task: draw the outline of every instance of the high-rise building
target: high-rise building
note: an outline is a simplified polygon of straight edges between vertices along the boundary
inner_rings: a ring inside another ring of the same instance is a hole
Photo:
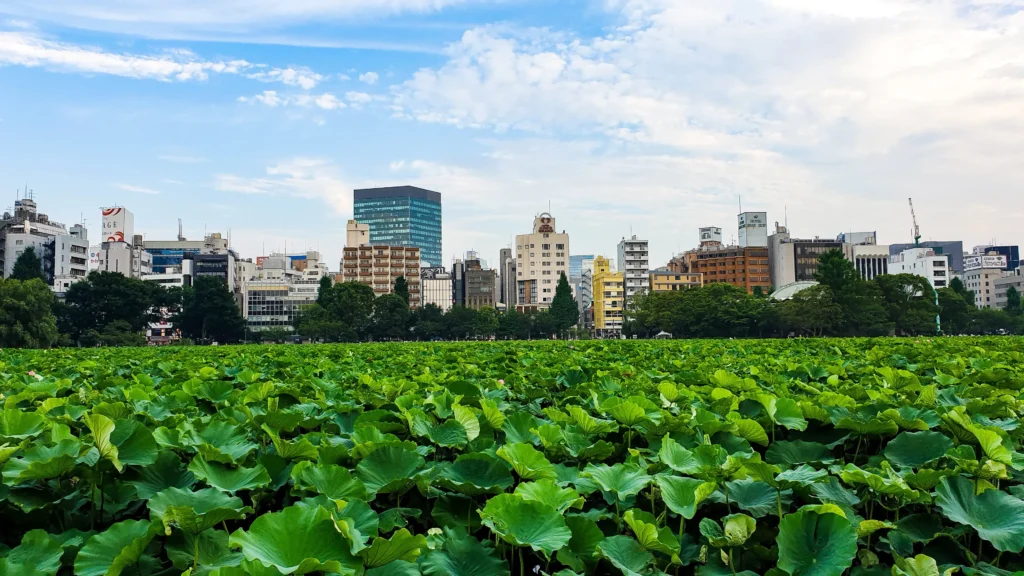
[[[738,244],[741,248],[754,247],[768,247],[767,212],[743,212],[738,215],[738,236],[739,240]]]
[[[246,319],[248,328],[253,331],[261,331],[275,328],[289,330],[293,330],[297,319],[302,309],[316,302],[319,292],[319,285],[321,278],[328,276],[329,272],[319,253],[314,251],[306,253],[304,270],[296,270],[290,267],[290,260],[282,255],[272,255],[264,260],[263,266],[257,268],[253,277],[244,279],[242,285],[243,315]]]
[[[975,293],[975,305],[979,308],[996,308],[997,304],[995,281],[1005,275],[1004,271],[1007,265],[1007,257],[995,251],[979,254],[977,248],[974,254],[965,258],[965,269],[962,279],[965,288]]]
[[[354,190],[354,220],[369,226],[369,244],[420,248],[421,260],[431,266],[442,266],[442,217],[441,194],[413,186],[390,187]]]
[[[621,332],[624,320],[625,300],[624,272],[612,272],[607,259],[602,256],[597,256],[594,261],[593,284],[593,318],[595,334],[599,337],[617,337]]]
[[[931,248],[936,255],[944,255],[948,257],[949,266],[954,276],[961,276],[964,272],[964,249],[962,241],[921,241],[918,248]],[[904,243],[902,244],[892,244],[889,246],[890,256],[895,256],[916,246],[912,243]]]
[[[704,285],[714,283],[726,283],[747,290],[750,294],[759,288],[766,293],[770,288],[768,248],[751,246],[745,247],[723,245],[721,228],[713,227],[706,227],[699,230],[700,243],[699,247],[672,258],[667,268],[671,272],[681,274],[700,274]]]
[[[582,277],[583,271],[588,269],[593,270],[593,263],[596,256],[592,255],[571,255],[569,259],[569,277],[570,283],[574,283],[574,280],[577,281]]]
[[[465,307],[478,310],[487,307],[495,307],[496,303],[494,289],[496,282],[496,271],[484,269],[479,260],[466,260],[465,265],[465,282],[466,288]]]
[[[516,258],[517,310],[523,312],[545,310],[549,308],[554,297],[557,284],[562,273],[568,277],[569,267],[569,236],[566,232],[557,233],[555,227],[555,219],[550,213],[543,213],[534,218],[532,233],[516,236]]]
[[[648,291],[650,287],[648,241],[639,239],[635,234],[629,239],[623,238],[618,245],[618,271],[624,273],[626,308],[629,309],[636,297]]]
[[[812,239],[793,239],[785,226],[776,225],[775,233],[769,236],[769,262],[771,285],[777,289],[796,282],[813,281],[816,273],[821,255],[832,250],[844,250],[843,242],[818,238]]]
[[[502,248],[499,253],[499,260],[500,302],[504,305],[506,310],[513,309],[515,305],[516,281],[516,268],[512,248]]]
[[[55,292],[60,293],[66,292],[70,285],[86,277],[89,271],[88,253],[89,249],[88,231],[81,225],[73,225],[70,229],[68,234],[54,236],[52,253],[53,263],[52,267],[53,273],[52,287]]]
[[[420,249],[416,247],[377,245],[364,245],[360,246],[346,246],[343,251],[342,268],[342,277],[345,282],[359,282],[372,287],[376,296],[393,293],[395,283],[400,276],[405,278],[410,295],[409,307],[414,309],[419,307],[421,300],[420,269]]]
[[[453,307],[453,287],[451,274],[446,272],[444,267],[427,267],[421,269],[421,291],[422,305],[426,306],[432,304],[440,308],[442,312],[446,312]]]
[[[594,277],[593,264],[589,268],[583,270],[580,282],[580,287],[577,298],[580,316],[580,322],[583,327],[587,329],[592,329],[593,325],[593,312],[592,308],[594,296],[593,289],[593,275]]]
[[[936,249],[921,247],[917,248],[910,248],[890,257],[889,274],[912,274],[926,278],[935,289],[947,287],[953,275],[950,266],[949,256],[939,253]]]

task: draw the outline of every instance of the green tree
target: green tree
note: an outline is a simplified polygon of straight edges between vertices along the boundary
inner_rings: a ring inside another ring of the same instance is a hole
[[[529,316],[513,309],[499,315],[497,327],[495,331],[496,338],[504,340],[527,340],[530,336],[531,325]]]
[[[34,247],[29,246],[19,255],[15,261],[10,278],[15,280],[26,281],[34,279],[38,279],[45,282],[46,278],[43,269],[43,263],[40,257],[36,253]]]
[[[339,321],[346,327],[345,334],[345,341],[357,341],[366,339],[370,336],[372,327],[372,318],[375,295],[371,287],[358,282],[337,283],[331,289],[328,296],[324,297],[321,305],[333,318]]]
[[[23,281],[12,279],[0,279],[0,347],[9,348],[49,348],[57,342],[59,335],[53,311],[53,292],[42,280],[34,279]]]
[[[1021,296],[1020,292],[1015,287],[1011,286],[1007,290],[1006,296],[1007,300],[1006,312],[1014,316],[1021,316],[1024,312],[1024,308],[1022,308]]]
[[[549,311],[541,311],[534,314],[530,317],[531,321],[531,337],[537,339],[548,339],[553,335],[557,334],[559,330],[559,326],[553,314]]]
[[[988,308],[978,309],[972,307],[969,331],[973,334],[979,334],[988,335],[1006,332],[1013,333],[1019,331],[1019,326],[1014,317],[1002,310]]]
[[[571,288],[564,272],[562,272],[556,287],[555,294],[550,306],[550,312],[557,332],[563,334],[571,327],[575,325],[579,319],[579,312],[578,305],[573,297]]]
[[[185,337],[195,340],[210,340],[222,343],[231,343],[241,341],[245,334],[246,324],[224,279],[213,276],[199,276],[194,279],[193,286],[184,291],[182,310],[173,317],[173,323]]]
[[[838,294],[846,290],[861,278],[853,263],[846,259],[842,251],[837,248],[824,253],[819,257],[817,270],[813,278],[820,284],[829,288],[832,294]]]
[[[82,336],[81,345],[89,347],[99,346],[108,347],[121,347],[144,346],[146,342],[146,337],[142,332],[133,331],[131,326],[125,321],[117,320],[98,329],[90,329]]]
[[[415,311],[411,314],[410,322],[415,339],[425,341],[435,339],[443,336],[445,327],[444,324],[444,314],[440,307],[432,303],[426,305]]]
[[[831,289],[826,285],[820,284],[800,291],[782,305],[782,316],[785,323],[789,328],[808,335],[816,337],[822,336],[841,324],[843,311],[835,299]]]
[[[129,332],[143,333],[150,323],[161,320],[163,310],[173,313],[180,308],[182,293],[180,289],[168,290],[159,285],[113,272],[93,272],[86,278],[72,284],[67,291],[64,303],[56,307],[59,328],[73,342],[83,343],[83,338],[92,331],[94,335],[89,337],[89,342],[97,342],[97,335],[102,334],[107,326],[120,322],[114,332],[123,331],[126,324]]]
[[[459,305],[455,306],[444,315],[444,332],[449,339],[458,340],[465,340],[472,337],[475,325],[475,320],[477,312],[472,309]]]
[[[477,311],[476,317],[474,320],[474,335],[481,338],[488,338],[495,336],[499,322],[499,314],[497,310],[491,307],[483,307]]]
[[[951,288],[942,288],[937,291],[938,295],[942,330],[946,334],[954,335],[967,333],[970,327],[971,317],[973,306],[965,301],[962,295]]]
[[[295,322],[295,332],[304,337],[316,340],[322,339],[328,342],[338,342],[355,341],[357,337],[354,331],[319,304],[313,304],[301,310]]]
[[[976,300],[975,294],[972,290],[967,290],[961,279],[955,276],[949,283],[949,288],[958,294],[971,306],[975,306]]]
[[[325,276],[320,279],[319,283],[317,299],[316,303],[320,306],[325,309],[328,307],[328,303],[332,295],[334,283],[332,278],[328,276]]]
[[[940,314],[940,307],[935,304],[936,294],[926,278],[909,274],[881,275],[874,280],[881,290],[885,309],[897,334],[910,335],[935,334],[937,330],[936,319]]]
[[[394,293],[401,297],[406,303],[408,305],[410,298],[408,283],[404,276],[400,276],[395,280],[394,289]]]
[[[891,327],[887,319],[882,300],[882,294],[875,285],[863,279],[852,262],[846,259],[842,251],[835,249],[826,252],[820,256],[815,280],[830,289],[835,303],[839,305],[842,321],[830,328],[841,334],[849,336],[857,335],[872,336],[881,335],[889,332]]]
[[[373,307],[373,329],[375,337],[382,340],[404,340],[407,336],[407,324],[409,317],[409,307],[405,300],[397,294],[385,294],[375,299]]]

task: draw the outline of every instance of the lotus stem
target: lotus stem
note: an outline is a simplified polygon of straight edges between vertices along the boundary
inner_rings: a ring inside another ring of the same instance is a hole
[[[733,563],[733,552],[734,548],[730,547],[728,554],[729,563],[729,567],[733,575],[734,576],[736,576],[736,572]]]
[[[525,568],[524,568],[522,548],[520,547],[518,550],[519,562],[520,572],[520,576],[524,576],[525,572]]]
[[[859,436],[854,459],[853,463],[856,464],[859,458],[859,454],[861,449],[861,445],[863,440],[863,436]]]
[[[197,575],[198,567],[199,543],[199,536],[200,535],[196,534],[193,536],[194,540],[194,547],[193,564],[192,573]]]
[[[777,505],[778,517],[781,523],[783,516],[781,502],[781,488],[777,488]]]
[[[685,521],[685,517],[681,513],[680,516],[679,534],[680,542],[681,547],[684,539]]]
[[[723,482],[723,486],[725,498],[726,500],[727,510],[730,515],[731,513],[731,507],[729,495],[728,487],[726,482]]]

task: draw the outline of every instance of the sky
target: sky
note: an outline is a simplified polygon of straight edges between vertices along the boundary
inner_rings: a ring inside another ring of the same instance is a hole
[[[408,184],[442,192],[445,260],[473,249],[491,261],[549,205],[574,254],[614,254],[619,240],[633,233],[650,241],[652,268],[698,243],[698,227],[720,226],[727,241],[735,236],[738,209],[767,212],[769,224],[787,222],[794,237],[833,237],[844,231],[878,231],[880,243],[909,242],[912,225],[907,198],[913,197],[923,237],[975,245],[1024,243],[1024,0],[288,0],[0,0],[0,190],[10,207],[26,184],[49,217],[70,224],[84,219],[93,239],[99,238],[100,206],[125,205],[146,239],[173,239],[181,217],[188,238],[228,231],[243,257],[318,249],[337,270],[354,188]]]

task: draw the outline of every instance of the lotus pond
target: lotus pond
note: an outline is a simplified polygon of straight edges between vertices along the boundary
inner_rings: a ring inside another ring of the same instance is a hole
[[[412,344],[21,351],[0,351],[0,468],[0,575],[263,575],[319,573],[379,576],[492,576],[522,574],[882,575],[1012,574],[1024,567],[1024,455],[1021,451],[1024,375],[1024,338],[924,340],[644,341],[557,343]]]

